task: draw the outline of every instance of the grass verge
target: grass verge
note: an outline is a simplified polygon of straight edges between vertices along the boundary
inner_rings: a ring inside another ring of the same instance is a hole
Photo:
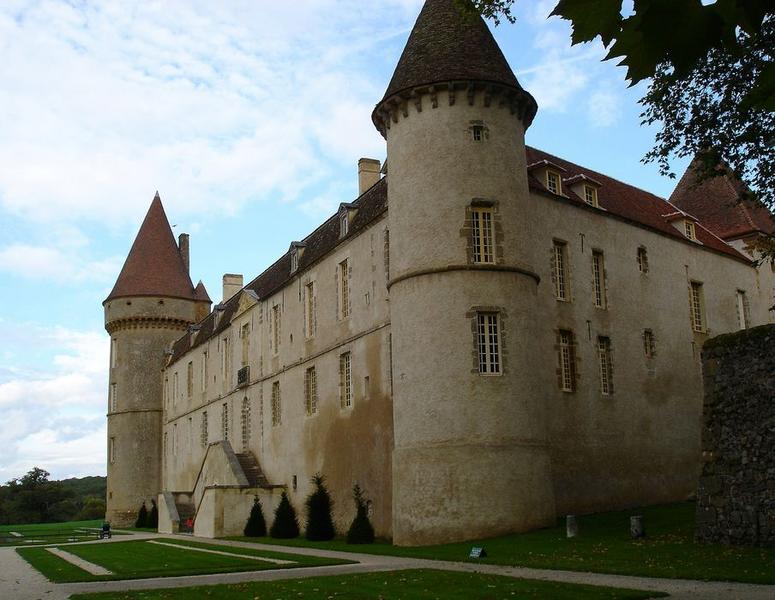
[[[163,577],[276,569],[281,569],[342,564],[347,564],[352,561],[285,554],[211,544],[201,544],[161,538],[156,540],[181,546],[177,548],[155,544],[144,541],[134,541],[66,546],[62,549],[111,571],[113,575],[99,576],[92,575],[42,548],[21,548],[16,550],[20,555],[50,580],[58,583]],[[237,554],[242,556],[229,556],[186,550],[186,546],[215,550]],[[272,558],[293,561],[293,564],[283,565],[253,560],[249,556]]]
[[[655,577],[744,582],[766,584],[775,584],[775,550],[695,544],[693,539],[694,503],[680,503],[628,511],[604,513],[580,518],[581,536],[566,540],[564,526],[471,542],[419,547],[397,547],[385,542],[361,546],[348,545],[342,540],[327,542],[310,542],[301,538],[293,540],[276,540],[269,538],[230,538],[264,543],[437,560],[466,561],[472,545],[485,546],[488,558],[472,561],[492,564]],[[641,540],[630,540],[629,535],[629,515],[642,514],[648,536]]]
[[[17,546],[32,546],[44,544],[53,544],[77,541],[89,541],[95,539],[98,534],[97,530],[103,523],[99,520],[87,521],[52,523],[11,526],[0,526],[0,547]]]
[[[70,600],[184,600],[205,596],[211,600],[233,600],[251,598],[259,600],[283,598],[334,598],[341,600],[386,599],[399,598],[406,600],[494,600],[506,597],[531,598],[542,598],[556,600],[637,600],[667,596],[659,593],[580,585],[517,579],[500,576],[431,570],[413,570],[392,572],[320,577],[306,579],[162,590],[74,595]]]

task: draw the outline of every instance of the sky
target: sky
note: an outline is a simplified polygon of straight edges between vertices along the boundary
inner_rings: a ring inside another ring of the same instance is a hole
[[[101,304],[111,289],[155,192],[159,191],[175,234],[190,233],[192,280],[202,279],[215,302],[220,299],[222,273],[243,273],[249,281],[357,193],[357,160],[361,157],[385,158],[385,143],[369,119],[374,105],[383,95],[423,0],[301,0],[291,3],[264,0],[105,2],[38,0],[3,0],[0,7],[0,422],[0,483],[22,475],[36,465],[51,472],[53,478],[105,474],[108,342]],[[504,24],[492,29],[521,84],[536,97],[540,110],[525,139],[529,144],[666,197],[676,183],[639,161],[653,144],[655,131],[640,126],[638,101],[646,87],[627,88],[624,69],[602,60],[606,52],[599,42],[571,47],[569,24],[557,18],[546,19],[556,0],[523,0],[516,5],[517,25]],[[687,164],[676,161],[673,168],[679,175]]]

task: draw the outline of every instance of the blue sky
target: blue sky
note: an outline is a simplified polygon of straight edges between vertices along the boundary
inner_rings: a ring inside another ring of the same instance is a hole
[[[337,208],[357,195],[356,166],[358,157],[385,158],[385,144],[370,122],[370,111],[383,94],[422,1],[300,0],[296,2],[107,2],[3,0],[0,11],[0,233],[0,482],[39,466],[59,477],[104,474],[108,347],[100,304],[111,288],[155,191],[159,191],[175,232],[191,233],[192,279],[203,279],[214,300],[220,299],[220,277],[227,271],[254,277]],[[640,127],[638,101],[645,88],[627,89],[623,69],[601,61],[605,50],[597,43],[571,48],[569,25],[555,18],[546,20],[555,0],[518,2],[517,25],[503,24],[493,32],[523,86],[536,97],[540,109],[526,142],[666,197],[675,183],[639,161],[653,142],[654,131]],[[686,163],[673,165],[679,175]]]

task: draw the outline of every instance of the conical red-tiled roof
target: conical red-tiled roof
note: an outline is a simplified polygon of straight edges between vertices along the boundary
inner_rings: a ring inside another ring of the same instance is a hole
[[[180,253],[160,199],[157,193],[142,224],[114,287],[105,302],[120,297],[155,296],[198,300],[195,290]]]
[[[754,233],[775,233],[775,220],[770,212],[762,205],[758,204],[746,197],[748,190],[744,183],[734,176],[730,169],[723,164],[718,167],[724,173],[698,184],[697,162],[696,158],[687,169],[670,197],[672,203],[698,219],[715,234],[726,240],[736,239]]]
[[[198,301],[204,301],[209,303],[213,303],[202,281],[200,280],[197,285],[195,289],[195,296]]]
[[[420,86],[455,81],[475,81],[495,83],[523,90],[485,22],[481,17],[470,18],[461,14],[453,0],[427,0],[410,35],[386,92],[383,101],[396,94]]]

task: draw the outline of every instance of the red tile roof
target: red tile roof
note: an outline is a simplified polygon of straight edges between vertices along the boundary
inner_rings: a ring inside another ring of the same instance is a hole
[[[122,297],[155,296],[199,300],[177,245],[159,196],[157,192],[152,202],[113,289],[104,302]]]
[[[664,199],[655,195],[602,174],[575,164],[527,145],[527,163],[530,164],[545,160],[558,165],[566,170],[565,176],[569,179],[583,174],[599,182],[601,186],[598,190],[598,201],[600,206],[611,215],[656,231],[671,238],[691,244],[696,243],[689,240],[671,224],[666,215],[676,212],[676,207]],[[722,240],[703,224],[701,219],[696,231],[697,240],[707,248],[746,262],[751,261]],[[586,204],[583,199],[564,186],[563,191],[569,202],[585,207],[590,210],[600,210]],[[529,183],[532,190],[554,196],[538,178],[530,176]]]
[[[775,232],[775,220],[767,208],[746,198],[747,188],[724,166],[719,167],[723,174],[697,184],[698,178],[694,161],[687,169],[670,197],[672,203],[693,215],[718,236],[726,240],[736,239],[756,232],[768,234]]]

